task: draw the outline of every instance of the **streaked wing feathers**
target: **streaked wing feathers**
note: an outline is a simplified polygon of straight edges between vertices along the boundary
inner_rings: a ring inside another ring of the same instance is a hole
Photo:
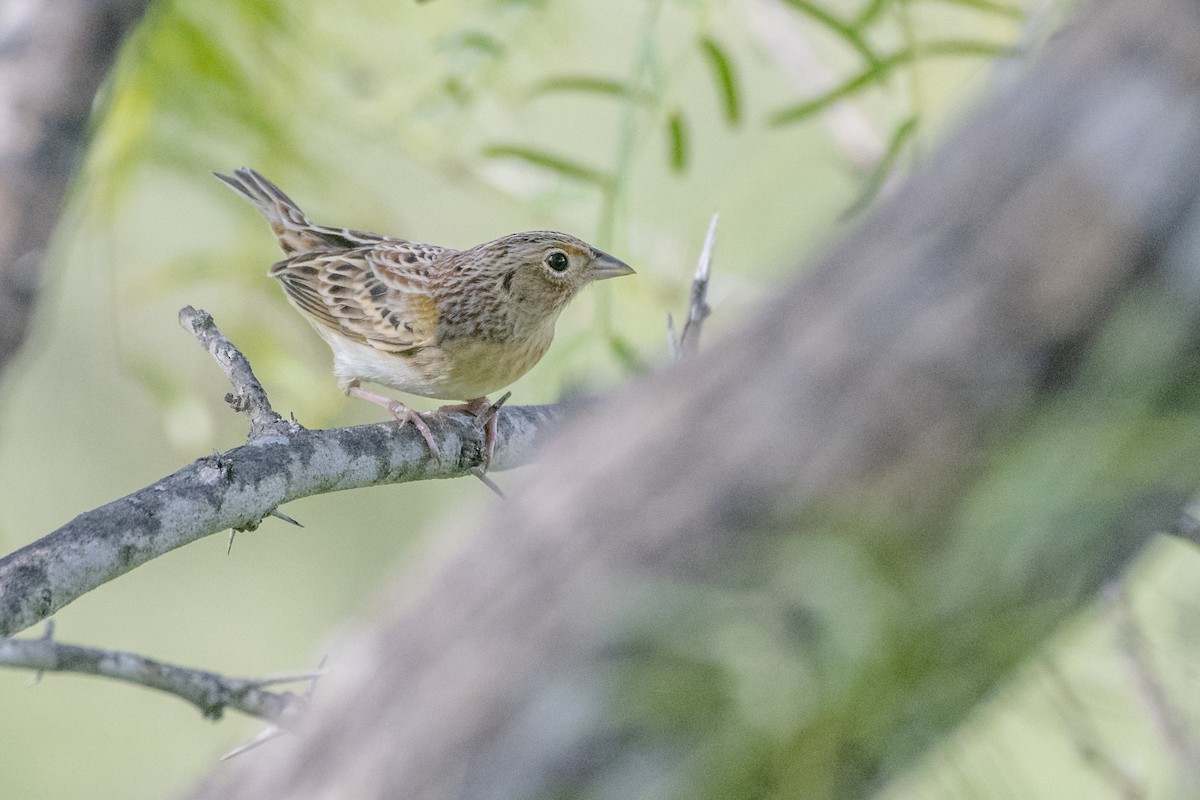
[[[313,320],[355,340],[368,344],[381,351],[399,353],[430,346],[436,342],[440,311],[429,288],[436,257],[452,251],[423,245],[410,246],[386,242],[381,244],[338,252],[308,253],[278,263],[271,268],[270,275],[279,279],[293,304]]]

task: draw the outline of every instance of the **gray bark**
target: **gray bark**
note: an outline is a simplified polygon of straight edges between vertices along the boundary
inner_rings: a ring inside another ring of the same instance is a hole
[[[11,0],[0,5],[0,376],[24,339],[39,289],[42,256],[52,233],[70,179],[77,164],[87,135],[95,95],[114,61],[121,42],[145,10],[149,0]]]
[[[410,481],[466,476],[479,465],[484,435],[473,418],[449,414],[431,423],[438,440],[440,460],[435,460],[414,427],[387,422],[332,430],[308,430],[295,426],[287,433],[267,431],[242,447],[200,459],[152,485],[79,516],[57,530],[0,559],[0,636],[11,635],[39,622],[87,592],[173,549],[220,531],[253,529],[283,503],[314,494]],[[504,408],[499,415],[497,445],[491,468],[501,471],[526,462],[546,428],[563,412],[555,406]]]
[[[194,798],[863,797],[943,736],[1062,620],[1117,574],[1153,531],[1167,527],[1200,477],[1197,298],[1200,272],[1200,7],[1184,0],[1127,0],[1089,9],[1034,70],[978,114],[851,237],[777,295],[730,340],[614,397],[560,433],[516,492],[433,578],[397,582],[371,623],[335,656],[300,733],[214,777]]]

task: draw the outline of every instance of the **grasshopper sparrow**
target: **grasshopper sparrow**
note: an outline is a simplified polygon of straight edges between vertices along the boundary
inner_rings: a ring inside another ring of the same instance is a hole
[[[215,175],[250,201],[269,222],[287,258],[273,265],[267,273],[281,282],[288,299],[332,349],[338,385],[346,393],[384,407],[402,423],[413,422],[436,457],[437,449],[425,419],[402,403],[360,387],[365,380],[419,396],[464,402],[439,408],[438,412],[465,411],[479,416],[491,407],[486,395],[516,381],[538,362],[550,346],[559,314],[580,289],[594,281],[631,274],[635,271],[619,260],[567,234],[545,231],[516,233],[462,251],[354,230],[315,225],[277,186],[252,169],[241,168],[233,176]],[[484,461],[485,470],[495,444],[496,418],[492,413],[487,422]]]

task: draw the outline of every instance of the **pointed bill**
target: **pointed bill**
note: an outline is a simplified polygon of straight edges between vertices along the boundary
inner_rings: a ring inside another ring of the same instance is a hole
[[[595,255],[587,269],[587,277],[592,280],[600,280],[633,274],[636,271],[620,260],[602,251],[596,250]]]

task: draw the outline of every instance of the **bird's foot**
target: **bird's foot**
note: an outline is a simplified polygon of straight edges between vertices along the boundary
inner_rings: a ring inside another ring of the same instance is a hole
[[[463,403],[439,407],[438,412],[443,413],[465,412],[474,416],[482,422],[485,436],[483,451],[479,467],[482,475],[488,471],[495,448],[498,429],[498,412],[511,395],[511,392],[506,392],[496,403],[492,403],[487,397],[474,398]]]
[[[362,399],[385,408],[391,415],[401,423],[401,428],[404,424],[412,423],[426,443],[433,459],[437,462],[441,462],[437,446],[430,429],[424,417],[401,402],[363,389],[355,382],[350,385],[346,391],[348,395]]]

